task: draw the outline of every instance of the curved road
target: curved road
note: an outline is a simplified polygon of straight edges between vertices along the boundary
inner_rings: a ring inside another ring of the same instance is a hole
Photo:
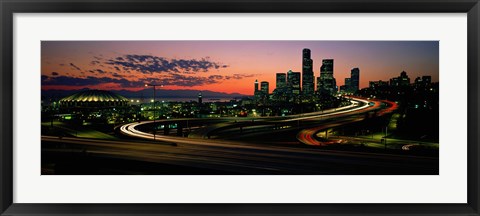
[[[369,110],[378,108],[380,106],[377,102],[375,106],[368,105],[369,101],[363,99],[357,98],[352,98],[352,104],[348,106],[317,112],[308,113],[289,116],[285,120],[285,117],[264,117],[259,119],[266,120],[275,120],[279,119],[278,122],[288,122],[304,120],[316,119],[330,117],[334,117],[347,116],[351,114],[355,114],[362,111],[367,109]],[[125,135],[138,138],[153,140],[154,138],[153,134],[144,132],[135,128],[141,125],[153,123],[153,121],[145,121],[143,122],[137,122],[126,124],[120,127],[120,132]],[[155,140],[167,142],[178,142],[187,143],[193,140],[179,137],[162,136],[157,134],[155,137]],[[360,106],[361,102],[365,105]]]
[[[298,146],[259,145],[254,143],[250,143],[215,139],[195,139],[180,137],[157,135],[156,140],[167,143],[153,142],[153,134],[142,132],[135,127],[149,122],[127,124],[120,127],[120,131],[129,136],[145,139],[151,141],[125,140],[105,140],[42,136],[42,154],[50,155],[51,163],[65,166],[71,169],[70,162],[80,164],[83,169],[96,171],[112,170],[116,172],[148,174],[163,174],[168,173],[165,168],[180,169],[179,174],[191,174],[192,170],[198,170],[216,174],[319,174],[417,174],[438,174],[438,158],[387,154],[381,153],[369,153],[327,150]],[[340,121],[348,121],[356,117],[349,114],[359,112],[367,108],[352,111],[342,110],[327,114],[334,117],[343,116],[336,123]],[[75,149],[81,152],[82,157],[75,156],[71,161],[65,162],[72,154]],[[297,116],[291,119],[305,118],[314,116]],[[117,163],[121,160],[127,160],[131,162]],[[190,169],[182,171],[186,167]],[[124,165],[128,165],[127,169]]]
[[[331,141],[323,142],[316,139],[316,134],[320,131],[345,124],[357,122],[363,120],[363,117],[358,117],[349,119],[345,120],[342,120],[312,128],[305,129],[301,131],[297,134],[297,139],[301,142],[308,145],[325,145],[335,143]],[[393,102],[385,100],[377,100],[371,101],[375,104],[372,106],[367,105],[368,107],[360,111],[367,111],[374,110],[380,108],[381,103],[385,103],[389,106],[385,109],[380,110],[377,114],[377,116],[381,116],[394,111],[398,108],[397,104]],[[356,113],[357,114],[360,112]]]

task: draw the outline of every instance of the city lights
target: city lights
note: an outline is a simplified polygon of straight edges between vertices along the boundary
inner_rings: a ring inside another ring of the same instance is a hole
[[[209,175],[242,174],[320,175],[339,174],[344,175],[369,174],[422,175],[438,174],[439,124],[439,90],[438,71],[429,67],[431,59],[437,59],[438,41],[424,42],[431,51],[418,51],[415,45],[398,50],[398,42],[376,42],[268,41],[223,41],[216,45],[214,41],[153,42],[116,42],[116,46],[105,45],[101,42],[89,42],[97,46],[79,46],[71,42],[82,58],[54,52],[44,52],[50,63],[42,65],[42,131],[42,174],[98,174]],[[53,46],[62,50],[70,44],[62,41],[63,46]],[[430,58],[417,57],[419,52]],[[130,53],[133,46],[139,53]],[[96,52],[91,51],[88,47],[96,47]]]

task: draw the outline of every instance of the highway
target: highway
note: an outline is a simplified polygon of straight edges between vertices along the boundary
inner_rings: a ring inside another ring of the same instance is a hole
[[[438,158],[370,153],[323,150],[312,148],[286,147],[237,143],[233,141],[215,140],[187,140],[177,137],[173,137],[167,141],[175,142],[175,146],[170,142],[133,141],[129,140],[121,141],[100,140],[77,138],[63,138],[42,136],[42,154],[67,154],[74,149],[78,149],[90,158],[103,158],[109,160],[119,159],[145,163],[187,167],[203,170],[207,170],[212,174],[335,174],[360,174],[364,175],[371,174],[438,174]],[[165,174],[164,170],[152,168],[141,172],[121,173],[122,174]],[[108,169],[122,170],[122,167],[116,167],[115,163]],[[103,164],[94,164],[88,169],[94,169]],[[81,159],[75,158],[76,163],[83,164]],[[148,166],[139,165],[138,169]],[[181,174],[191,174],[187,172]]]
[[[418,146],[427,146],[431,147],[438,148],[439,143],[421,141],[415,140],[406,140],[402,139],[388,138],[387,141],[387,147],[390,149],[400,149],[405,150],[407,151],[411,149],[411,147]],[[379,139],[372,139],[371,137],[365,136],[350,137],[348,136],[342,136],[334,135],[336,136],[331,136],[330,139],[335,140],[339,140],[358,143],[364,143],[370,145],[375,145],[384,147],[386,145]]]
[[[357,152],[328,150],[302,145],[278,145],[265,143],[245,142],[221,139],[195,139],[177,136],[155,135],[157,140],[153,141],[153,134],[141,131],[136,127],[153,122],[143,122],[126,124],[119,127],[121,133],[133,138],[138,138],[142,140],[105,140],[78,138],[42,136],[42,155],[48,155],[42,163],[49,164],[56,164],[52,167],[62,167],[62,162],[67,170],[85,167],[81,174],[95,174],[98,170],[106,174],[236,174],[282,174],[295,175],[318,174],[332,175],[407,174],[438,174],[438,158],[434,157],[399,155],[381,153]],[[258,120],[261,124],[251,127],[262,127],[262,123],[269,124],[276,122],[309,122],[306,126],[323,122],[321,126],[310,128],[312,134],[323,127],[333,127],[362,119],[360,113],[380,109],[380,102],[376,102],[373,106],[368,105],[368,101],[356,98],[353,104],[346,107],[301,115],[291,116],[287,118],[269,117]],[[316,141],[313,136],[304,136],[312,142]],[[190,119],[163,120],[166,121],[181,121]],[[262,136],[268,139],[269,131]],[[70,159],[68,155],[73,155]]]
[[[301,131],[297,134],[297,139],[301,142],[305,144],[310,145],[322,146],[330,144],[334,144],[337,142],[327,141],[322,142],[316,138],[316,134],[320,131],[330,128],[337,127],[344,124],[348,124],[364,120],[363,119],[363,116],[357,116],[351,118],[338,120],[334,122],[326,124],[322,124],[318,126],[310,128],[305,129]],[[349,114],[359,114],[358,111],[366,111],[379,109],[382,103],[387,104],[387,108],[380,110],[377,114],[377,116],[381,116],[395,111],[399,107],[396,103],[384,100],[376,100],[371,102],[375,103],[371,106],[367,105],[363,107],[352,110]]]
[[[190,137],[201,138],[209,137],[209,134],[214,131],[219,131],[219,130],[245,126],[255,126],[259,124],[258,121],[263,122],[260,124],[269,125],[279,123],[284,123],[313,120],[325,120],[331,118],[335,118],[348,116],[352,114],[357,114],[363,111],[378,109],[380,106],[378,102],[373,106],[368,105],[369,101],[358,98],[351,98],[352,104],[348,106],[321,111],[309,113],[293,115],[285,117],[280,117],[276,116],[272,117],[250,118],[221,118],[225,120],[233,120],[230,122],[224,122],[207,127],[206,127],[196,132],[201,134],[190,135]],[[137,129],[139,126],[153,123],[153,121],[144,121],[142,122],[137,122],[126,124],[120,127],[120,132],[125,135],[138,138],[153,140],[154,138],[153,134],[144,132]],[[166,136],[162,136],[156,135],[154,139],[162,141],[171,142],[173,138]],[[198,121],[198,119],[177,119],[177,121],[196,120]],[[237,124],[236,120],[247,122],[246,124]],[[173,120],[161,120],[156,123],[164,122]],[[212,119],[204,119],[204,121],[209,121]],[[252,123],[248,123],[250,119]],[[188,139],[184,141],[187,143]],[[253,124],[256,120],[257,123]]]

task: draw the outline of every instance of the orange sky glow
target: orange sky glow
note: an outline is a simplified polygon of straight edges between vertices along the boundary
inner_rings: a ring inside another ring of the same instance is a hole
[[[412,81],[419,76],[430,75],[433,82],[439,82],[439,41],[433,41],[43,41],[41,45],[41,60],[42,90],[73,90],[87,88],[93,89],[138,91],[144,89],[144,83],[164,84],[164,89],[181,89],[204,90],[229,93],[253,94],[254,81],[269,81],[271,93],[275,86],[275,73],[285,73],[289,70],[301,72],[302,64],[302,49],[310,48],[313,60],[314,76],[318,78],[322,59],[334,59],[334,76],[339,86],[344,84],[344,79],[350,76],[350,70],[356,67],[360,68],[360,88],[368,87],[368,81],[388,80],[399,75],[401,71],[406,71]]]

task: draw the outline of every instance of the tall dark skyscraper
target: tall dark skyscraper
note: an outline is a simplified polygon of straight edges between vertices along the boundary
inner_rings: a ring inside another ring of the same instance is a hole
[[[347,91],[350,91],[351,87],[351,82],[352,84],[351,80],[352,81],[351,77],[349,78],[345,78],[345,87]]]
[[[258,80],[255,80],[254,85],[254,100],[257,101],[261,98],[261,91],[259,89],[259,85]]]
[[[263,95],[268,95],[269,93],[269,83],[266,81],[262,81],[261,84],[261,88],[260,86],[261,90],[259,91],[261,91]]]
[[[313,65],[313,61],[311,58],[311,53],[310,49],[305,48],[304,50],[303,48],[302,61],[302,92],[304,96],[312,96],[314,92],[314,80]]]
[[[320,68],[320,78],[316,80],[319,82],[317,83],[319,88],[317,89],[320,93],[321,92],[332,94],[336,93],[337,89],[336,88],[336,81],[334,77],[333,76],[334,60],[332,59],[323,59],[322,61],[322,65]]]
[[[202,94],[200,91],[198,94],[198,103],[201,104],[202,104]]]
[[[351,71],[350,89],[351,92],[354,93],[358,91],[359,89],[360,72],[359,68],[353,68]]]
[[[287,84],[286,83],[286,73],[277,73],[276,76],[276,88],[278,89],[285,88]]]
[[[287,97],[287,74],[285,73],[277,73],[276,76],[276,86],[273,92],[273,98],[277,100],[281,100],[284,101]]]
[[[317,78],[316,76],[317,88],[317,92],[321,92],[322,84],[321,78],[319,75]]]
[[[287,83],[288,93],[292,95],[290,96],[298,96],[300,93],[300,72],[294,72],[290,70],[289,70],[287,74]]]

